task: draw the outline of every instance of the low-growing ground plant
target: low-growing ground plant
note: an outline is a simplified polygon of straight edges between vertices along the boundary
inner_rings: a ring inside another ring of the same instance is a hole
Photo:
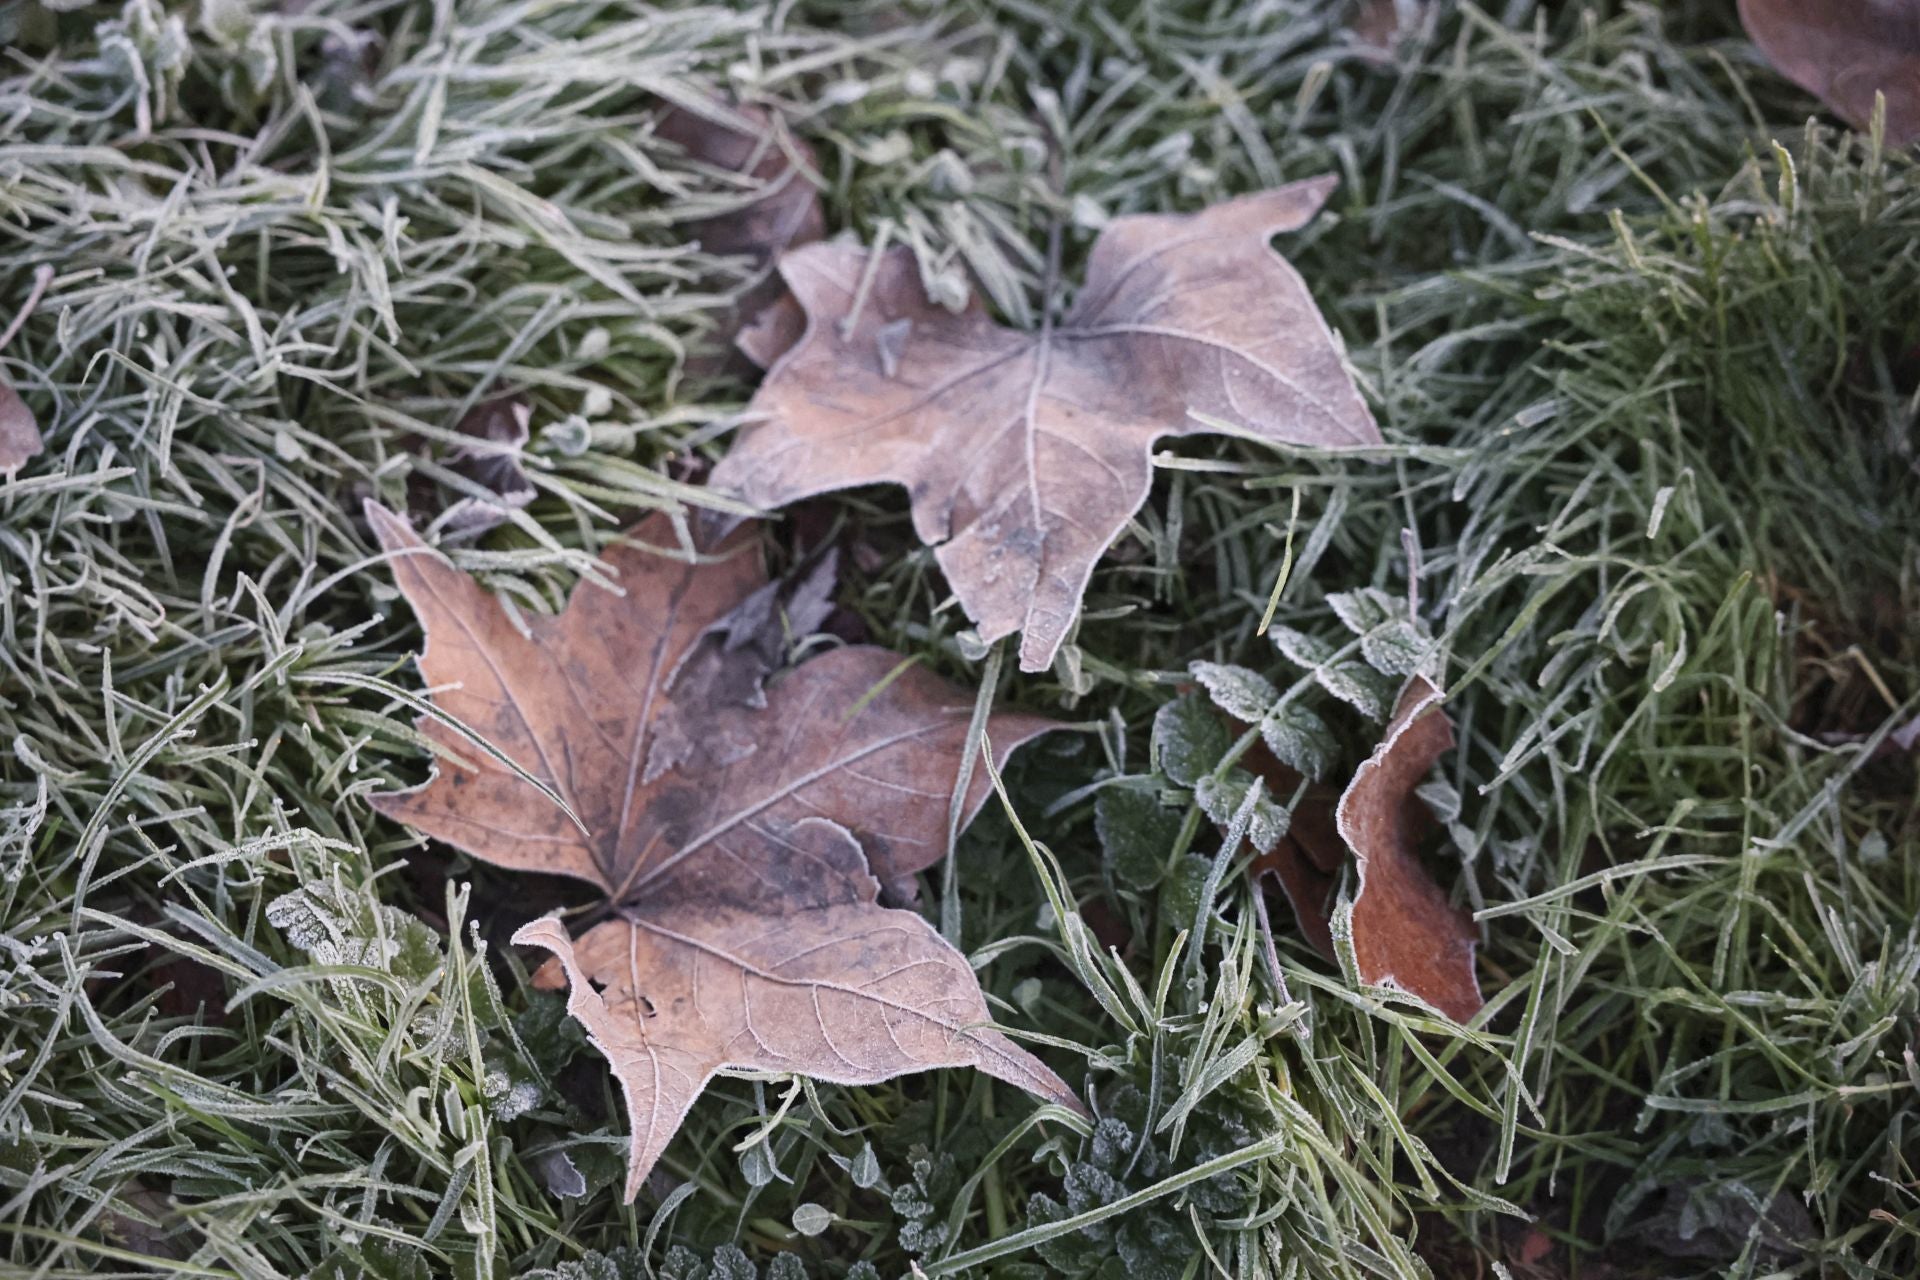
[[[42,447],[0,480],[0,1275],[618,1277],[1774,1276],[1906,1280],[1920,1269],[1920,862],[1920,482],[1920,171],[1871,119],[1854,131],[1765,64],[1725,2],[1404,4],[1385,44],[1320,0],[803,0],[771,5],[23,0],[0,11],[0,330],[0,375],[32,414]],[[718,101],[758,107],[807,155],[829,233],[910,248],[931,297],[978,296],[1001,325],[1035,329],[1063,310],[1101,227],[1131,212],[1184,212],[1321,173],[1340,179],[1322,214],[1279,242],[1335,333],[1386,443],[1361,457],[1204,434],[1159,445],[1152,494],[1092,574],[1078,623],[1043,673],[978,640],[894,486],[844,491],[786,510],[757,534],[776,574],[839,551],[829,635],[889,647],[932,676],[1069,725],[1013,755],[952,855],[919,877],[918,907],[969,959],[995,1019],[1079,1093],[1085,1118],[961,1069],[854,1087],[739,1072],[714,1081],[632,1204],[623,1202],[629,1120],[604,1062],[508,937],[582,895],[422,840],[368,802],[428,776],[419,629],[360,514],[367,498],[409,513],[456,563],[525,615],[554,612],[637,516],[741,507],[701,484],[741,429],[759,374],[721,349],[756,265],[705,251],[694,229],[753,193],[657,131],[665,112]],[[1298,797],[1251,792],[1254,711],[1304,770],[1342,780],[1373,750],[1410,656],[1442,687],[1457,743],[1420,789],[1438,824],[1424,865],[1473,920],[1485,1010],[1466,1026],[1362,974],[1336,915],[1328,960],[1256,881],[1244,835]],[[505,392],[526,405],[522,502],[494,503],[462,422]]]

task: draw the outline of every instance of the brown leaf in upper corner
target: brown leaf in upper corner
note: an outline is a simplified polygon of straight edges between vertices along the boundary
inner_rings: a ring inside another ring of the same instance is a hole
[[[0,375],[0,476],[15,471],[42,451],[42,439],[35,416],[5,377]]]
[[[723,212],[691,221],[687,227],[709,254],[744,257],[764,272],[743,293],[722,325],[726,336],[737,334],[740,351],[764,369],[799,336],[798,312],[772,264],[781,251],[822,239],[826,220],[817,190],[803,170],[814,168],[814,153],[802,140],[776,132],[774,117],[762,108],[744,105],[727,108],[715,103],[709,115],[682,106],[671,109],[656,127],[656,136],[681,147],[691,160],[726,174],[730,181],[743,182],[744,201]]]
[[[989,1013],[968,962],[916,914],[879,907],[875,879],[908,876],[945,855],[949,814],[974,700],[889,651],[842,647],[760,685],[763,672],[711,661],[709,646],[723,650],[765,581],[748,530],[700,538],[697,559],[673,558],[674,532],[665,516],[650,517],[603,557],[622,593],[584,584],[559,616],[513,618],[473,580],[423,545],[400,518],[371,505],[367,513],[428,636],[420,664],[438,707],[477,731],[541,785],[536,786],[433,719],[421,729],[474,765],[445,765],[421,788],[374,798],[380,811],[504,867],[574,876],[601,887],[618,913],[575,940],[552,918],[529,923],[515,940],[548,949],[573,986],[568,1003],[621,1079],[634,1130],[626,1197],[631,1199],[708,1079],[726,1065],[868,1083],[926,1067],[971,1064],[1062,1105],[1079,1106],[1071,1090],[1040,1062],[988,1026]],[[989,721],[998,756],[1053,726],[1036,717],[1003,713]],[[656,735],[663,723],[698,727],[698,741],[656,755]],[[962,809],[969,819],[986,797],[989,781],[976,770]]]
[[[1459,1022],[1468,1021],[1483,1005],[1473,965],[1477,934],[1470,919],[1451,903],[1421,865],[1416,840],[1431,818],[1415,791],[1435,762],[1455,744],[1439,691],[1424,678],[1414,677],[1403,691],[1382,742],[1361,766],[1341,797],[1337,813],[1338,832],[1356,857],[1358,886],[1351,910],[1352,938],[1361,978],[1368,983],[1395,986],[1422,998]]]
[[[829,490],[883,482],[908,486],[917,534],[932,545],[950,583],[987,641],[1022,630],[1021,668],[1044,671],[1071,627],[1093,566],[1149,493],[1152,445],[1159,437],[1223,430],[1270,442],[1353,448],[1381,442],[1378,430],[1342,364],[1339,348],[1297,274],[1267,243],[1274,234],[1303,226],[1324,204],[1334,180],[1322,177],[1219,204],[1196,214],[1127,216],[1111,222],[1092,250],[1085,286],[1061,325],[1037,333],[996,325],[976,300],[957,315],[928,299],[910,249],[890,248],[874,263],[864,248],[827,242],[788,252],[779,267],[808,319],[803,337],[775,365],[749,406],[756,417],[715,471],[712,483],[772,508]]]
[[[1920,3],[1915,0],[1740,0],[1739,11],[1745,28],[1759,50],[1782,75],[1827,104],[1841,118],[1859,130],[1870,126],[1877,91],[1886,97],[1885,137],[1895,146],[1905,146],[1920,136]]]

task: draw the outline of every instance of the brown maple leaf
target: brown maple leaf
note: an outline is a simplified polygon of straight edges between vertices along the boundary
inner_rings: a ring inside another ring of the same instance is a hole
[[[569,1006],[615,1069],[634,1125],[626,1196],[630,1201],[708,1079],[728,1065],[866,1084],[927,1067],[970,1064],[1064,1106],[1079,1107],[1071,1090],[1044,1065],[989,1026],[989,1012],[968,962],[916,913],[879,907],[875,875],[892,880],[925,868],[946,853],[949,811],[975,699],[880,648],[836,648],[765,684],[757,668],[731,683],[714,675],[735,668],[712,659],[764,582],[749,529],[699,539],[697,556],[672,559],[673,529],[666,516],[649,517],[603,557],[621,591],[583,585],[559,616],[514,618],[469,577],[425,546],[399,517],[372,505],[367,514],[427,635],[420,665],[438,708],[475,730],[513,764],[476,752],[468,737],[432,718],[421,729],[472,765],[443,767],[420,788],[374,797],[378,810],[502,867],[570,875],[600,887],[616,914],[572,941],[556,919],[534,920],[514,938],[553,952],[542,981],[571,980]],[[989,722],[998,757],[1053,725],[1038,717],[1002,713]],[[697,749],[655,754],[655,731],[673,724],[699,726]],[[962,813],[976,813],[991,784],[976,771]]]
[[[1339,834],[1355,856],[1358,884],[1351,910],[1351,936],[1361,979],[1369,983],[1395,986],[1420,997],[1460,1023],[1469,1020],[1484,1004],[1473,968],[1477,934],[1471,919],[1452,904],[1417,859],[1417,840],[1432,817],[1415,791],[1435,762],[1454,745],[1454,735],[1441,705],[1443,695],[1424,677],[1414,677],[1402,692],[1383,739],[1359,769],[1341,797],[1336,816]]]
[[[1886,98],[1885,136],[1894,146],[1904,146],[1920,137],[1920,4],[1912,0],[1740,0],[1739,11],[1747,32],[1766,59],[1789,80],[1818,97],[1850,125],[1863,130],[1869,126],[1878,92]]]
[[[745,429],[712,478],[760,507],[776,507],[819,492],[877,482],[907,485],[916,527],[986,641],[1022,630],[1021,668],[1044,671],[1070,629],[1094,565],[1149,493],[1152,445],[1160,436],[1225,431],[1264,441],[1341,448],[1379,444],[1381,436],[1341,362],[1340,350],[1297,274],[1267,243],[1274,234],[1302,226],[1323,205],[1335,182],[1323,177],[1219,204],[1196,214],[1124,216],[1110,223],[1092,249],[1085,286],[1061,324],[1023,333],[994,324],[977,300],[956,315],[927,298],[911,250],[891,248],[874,261],[857,245],[817,244],[783,254],[779,267],[808,319],[804,335],[773,367],[749,408],[761,421]]]
[[[752,105],[725,106],[715,101],[704,111],[675,106],[656,125],[656,136],[680,147],[688,158],[725,176],[731,183],[745,183],[745,199],[724,211],[692,220],[686,226],[707,253],[747,259],[758,272],[720,323],[723,337],[737,336],[739,349],[763,369],[799,336],[798,312],[772,264],[781,251],[822,239],[827,225],[818,193],[806,171],[814,168],[814,152],[804,141],[776,129],[772,114]]]

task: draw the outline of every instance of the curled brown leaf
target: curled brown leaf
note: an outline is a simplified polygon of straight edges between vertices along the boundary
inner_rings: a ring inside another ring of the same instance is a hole
[[[1390,985],[1412,993],[1461,1023],[1470,1019],[1483,1005],[1474,968],[1477,933],[1471,919],[1455,907],[1418,861],[1417,839],[1431,818],[1415,790],[1436,761],[1455,744],[1452,729],[1441,706],[1442,695],[1428,680],[1417,676],[1404,688],[1382,742],[1360,767],[1342,796],[1337,811],[1337,830],[1355,857],[1358,883],[1350,914],[1351,936],[1361,979],[1371,984]]]
[[[1339,872],[1350,855],[1355,861],[1358,885],[1348,922],[1360,977],[1366,983],[1399,986],[1463,1022],[1482,1006],[1472,962],[1477,936],[1470,921],[1452,905],[1418,860],[1416,842],[1430,818],[1415,790],[1433,764],[1453,745],[1452,731],[1439,705],[1441,695],[1428,681],[1416,677],[1403,692],[1384,739],[1339,795],[1324,785],[1309,782],[1292,810],[1290,828],[1273,849],[1253,860],[1248,872],[1257,890],[1269,876],[1284,892],[1303,937],[1323,956],[1334,959]],[[1270,794],[1287,797],[1300,789],[1303,779],[1256,742],[1241,762],[1263,780]]]

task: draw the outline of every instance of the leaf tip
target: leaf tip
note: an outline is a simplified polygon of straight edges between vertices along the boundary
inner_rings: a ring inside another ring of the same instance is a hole
[[[1340,185],[1341,180],[1338,174],[1330,172],[1299,180],[1284,187],[1280,190],[1296,192],[1298,199],[1309,205],[1311,213],[1316,213],[1323,207]]]
[[[422,545],[421,541],[410,522],[372,497],[367,497],[362,504],[363,516],[376,538],[385,549],[391,552],[407,547]]]
[[[974,1049],[974,1066],[988,1075],[1019,1088],[1044,1101],[1058,1105],[1078,1115],[1091,1119],[1093,1113],[1067,1082],[1034,1055],[999,1031],[974,1030],[968,1037]]]
[[[557,957],[570,956],[572,952],[571,941],[556,915],[546,915],[530,921],[519,927],[511,937],[510,942],[517,946],[538,946],[552,953]]]

